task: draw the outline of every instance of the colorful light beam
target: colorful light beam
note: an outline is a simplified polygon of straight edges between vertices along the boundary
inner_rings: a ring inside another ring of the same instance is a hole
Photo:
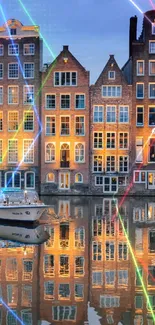
[[[1,297],[0,300],[1,302],[5,307],[13,316],[21,325],[25,325],[23,322],[18,316],[5,302]]]
[[[144,15],[145,17],[151,24],[152,26],[152,22],[147,16],[148,15],[145,15],[145,14],[142,10],[135,2],[136,1],[130,0],[128,1],[131,2],[136,9],[143,15]]]

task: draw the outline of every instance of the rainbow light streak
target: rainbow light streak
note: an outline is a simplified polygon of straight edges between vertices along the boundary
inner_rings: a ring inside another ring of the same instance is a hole
[[[18,1],[25,12],[33,25],[33,26],[37,26],[35,22],[27,9],[21,0],[18,0]],[[44,43],[46,47],[49,51],[53,58],[54,60],[56,56],[51,49],[48,44],[42,33],[39,31],[38,31],[40,36],[43,40]]]
[[[2,298],[0,298],[1,303],[6,307],[6,308],[13,316],[21,325],[25,325],[23,322],[13,310],[6,304]]]
[[[141,14],[145,16],[145,17],[151,24],[152,26],[152,22],[145,14],[140,8],[133,0],[129,0],[133,5]]]
[[[149,299],[149,296],[148,296],[146,288],[142,277],[140,273],[138,265],[136,259],[134,255],[134,252],[131,246],[130,241],[123,223],[122,218],[119,212],[119,208],[117,204],[116,205],[117,213],[119,217],[124,233],[126,238],[130,253],[132,257],[137,273],[142,286],[145,297],[153,318],[154,324],[155,322],[155,315]]]
[[[153,8],[154,10],[155,8],[155,6],[152,0],[149,0],[150,3]]]

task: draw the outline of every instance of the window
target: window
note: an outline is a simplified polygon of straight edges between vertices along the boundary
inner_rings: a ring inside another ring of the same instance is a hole
[[[127,106],[120,106],[119,109],[119,123],[128,123],[129,121],[129,107]]]
[[[84,227],[79,227],[81,228],[76,228],[75,231],[74,236],[75,234],[75,248],[83,248],[85,245],[85,231]]]
[[[3,56],[4,54],[4,45],[2,44],[0,44],[0,56]]]
[[[9,44],[8,47],[8,55],[11,56],[15,56],[19,55],[19,45],[17,44]]]
[[[35,53],[35,44],[31,43],[27,44],[24,44],[24,55],[34,55]]]
[[[126,173],[128,172],[128,165],[129,159],[128,158],[130,157],[126,156],[119,156],[119,172]]]
[[[106,159],[106,171],[112,173],[110,172],[115,172],[116,166],[115,168],[116,161],[115,160],[115,156],[107,156]]]
[[[136,271],[136,286],[141,286],[141,279],[140,281],[141,277],[143,280],[143,271],[142,267],[138,267],[138,271]]]
[[[128,284],[128,270],[123,270],[125,269],[121,270],[118,270],[118,285],[121,286],[127,286]]]
[[[75,183],[83,183],[83,175],[81,173],[77,173],[75,176]]]
[[[155,60],[151,60],[150,62],[149,60],[149,74],[150,76],[154,76],[155,74]]]
[[[144,97],[144,83],[137,83],[136,86],[136,98],[141,99],[145,98]]]
[[[128,142],[129,144],[128,137],[128,133],[124,132],[120,132],[122,133],[119,133],[119,149],[128,149]]]
[[[49,277],[54,275],[54,255],[46,254],[48,255],[44,255],[44,262],[43,266],[44,270],[44,274],[45,276],[49,276]]]
[[[52,307],[52,310],[53,320],[57,321],[61,321],[62,323],[63,319],[65,321],[76,321],[76,319],[77,307],[75,306],[70,306],[66,305],[68,306],[60,305],[62,306],[56,306]]]
[[[68,173],[60,173],[59,176],[59,189],[68,190],[70,187],[70,174]]]
[[[19,94],[19,90],[18,86],[8,86],[8,104],[18,104],[19,95],[18,92]]]
[[[120,260],[124,260],[124,261],[128,259],[128,247],[126,242],[120,242],[118,245],[118,259]]]
[[[105,286],[106,286],[110,287],[108,286],[113,286],[115,285],[116,277],[116,271],[114,270],[106,270],[105,273]]]
[[[103,186],[103,190],[105,193],[108,192],[117,192],[118,188],[118,178],[116,177],[104,177]]]
[[[103,176],[96,176],[95,179],[95,186],[103,186]]]
[[[3,86],[0,86],[0,105],[4,104],[3,103]]]
[[[74,271],[75,275],[76,276],[80,276],[84,275],[84,257],[78,256],[76,257],[75,258],[75,273]]]
[[[34,189],[35,187],[35,173],[33,172],[26,172],[25,175],[25,188],[28,189]]]
[[[5,187],[10,188],[18,188],[18,190],[21,186],[21,176],[20,172],[6,172],[5,175]]]
[[[144,107],[143,106],[139,106],[137,107],[136,108],[136,126],[143,126],[144,124]]]
[[[70,133],[70,117],[68,116],[61,116],[61,135],[69,135]]]
[[[69,275],[69,256],[65,255],[60,255],[60,266],[59,271],[60,275],[65,276]]]
[[[9,63],[8,66],[8,78],[11,79],[18,79],[19,77],[19,67],[18,63]]]
[[[102,106],[94,106],[93,109],[93,122],[96,123],[100,123],[104,122],[104,107]]]
[[[32,85],[28,85],[24,86],[24,104],[34,104],[34,86]]]
[[[48,173],[46,177],[46,182],[50,182],[51,183],[55,182],[55,175],[52,173]]]
[[[103,147],[103,133],[101,132],[94,132],[93,134],[93,138],[94,150],[95,148],[102,149]]]
[[[107,106],[106,109],[106,122],[109,123],[116,123],[116,107],[114,106]]]
[[[27,163],[33,163],[34,161],[34,141],[30,139],[28,140],[23,140],[24,142],[24,150],[23,155],[24,153],[24,162]]]
[[[2,163],[3,159],[3,140],[0,139],[0,163]]]
[[[126,177],[124,176],[119,176],[118,179],[118,185],[121,186],[126,186]]]
[[[99,216],[94,218],[92,221],[92,236],[95,236],[93,237],[97,236],[97,237],[102,235],[102,218],[101,220],[102,214],[102,210],[100,214],[99,212]],[[97,212],[96,214],[98,214]]]
[[[18,120],[18,112],[13,111],[15,112],[10,111],[9,113],[8,111],[8,131],[17,131],[18,129],[18,125],[19,121]]]
[[[18,274],[17,259],[15,258],[10,257],[6,259],[6,270],[5,268],[6,276],[6,280],[9,281],[17,281],[18,279]]]
[[[45,121],[46,127],[45,134],[48,136],[54,136],[56,133],[56,121],[55,116],[45,116]]]
[[[23,259],[23,268],[22,279],[23,281],[27,280],[31,281],[29,280],[32,280],[33,274],[33,260],[31,259]]]
[[[59,284],[59,293],[58,298],[61,299],[66,300],[64,299],[69,299],[70,297],[70,288],[69,284],[65,284],[67,283],[63,284]]]
[[[112,214],[110,215],[106,215],[105,218],[105,236],[107,237],[111,236],[109,237],[114,237],[115,233],[115,222],[113,221],[114,215]]]
[[[102,243],[100,242],[93,242],[92,245],[92,249],[93,249],[92,253],[93,261],[101,261],[102,259]]]
[[[77,84],[77,73],[75,72],[55,72],[54,79],[54,85],[57,86],[76,86]]]
[[[99,218],[98,217],[100,218],[101,217],[103,216],[103,204],[95,204],[95,217]]]
[[[54,94],[46,94],[45,97],[45,108],[48,109],[52,109],[50,110],[56,109],[56,95]]]
[[[30,285],[22,285],[22,300],[21,302],[22,306],[27,307],[31,307],[32,299],[32,286]]]
[[[122,87],[120,86],[102,86],[102,97],[121,97],[122,95]]]
[[[155,99],[155,83],[149,83],[149,98],[151,99]]]
[[[147,302],[147,309],[150,310],[150,309],[155,310],[155,295],[150,295],[148,296],[150,304]],[[151,309],[150,307],[151,305]]]
[[[75,97],[75,108],[78,109],[85,109],[85,95],[83,94],[76,94]]]
[[[45,229],[49,235],[49,239],[44,243],[45,247],[44,245],[45,249],[47,249],[53,247],[54,247],[54,240],[55,236],[54,227],[48,226],[46,226]],[[54,210],[53,208],[53,212],[54,214]]]
[[[84,144],[80,143],[77,143],[75,146],[75,162],[78,163],[84,163],[85,161],[85,149]]]
[[[84,285],[82,284],[77,284],[79,283],[75,284],[74,288],[74,292],[75,300],[83,300],[84,296]]]
[[[33,131],[34,129],[34,112],[32,111],[33,112],[29,111],[25,111],[24,114],[24,131]]]
[[[17,32],[16,28],[11,28],[10,31],[10,35],[14,36],[15,34],[16,36]]]
[[[85,134],[85,120],[84,116],[76,116],[75,119],[75,135],[80,136],[86,135]]]
[[[3,79],[3,63],[0,63],[0,79]]]
[[[32,322],[32,315],[31,310],[27,309],[29,310],[22,310],[21,313],[21,317],[23,324],[30,325],[34,324]]]
[[[146,179],[146,172],[144,171],[134,171],[134,183],[145,183]]]
[[[155,41],[149,41],[149,52],[150,54],[154,54],[155,52]]]
[[[55,160],[55,144],[53,143],[48,143],[46,144],[45,155],[45,162],[54,162]]]
[[[149,162],[155,162],[155,138],[151,138],[149,142]]]
[[[108,132],[107,135],[106,148],[109,149],[115,149],[115,145],[116,145],[115,141],[116,137],[116,134],[112,132]]]
[[[120,297],[111,295],[101,295],[100,298],[100,308],[106,308],[119,307],[120,305]]]
[[[154,126],[155,124],[155,107],[149,107],[149,126]]]
[[[115,258],[115,243],[113,242],[107,241],[105,242],[106,250],[106,259],[107,261],[112,260],[116,259]]]
[[[150,230],[149,233],[149,251],[150,253],[154,253],[155,251],[155,230]]]
[[[7,311],[7,315],[6,319],[7,325],[17,325],[17,320],[13,314],[11,313],[13,312]],[[16,310],[13,310],[14,314],[17,315],[17,314]]]
[[[148,286],[153,286],[154,288],[154,284],[155,272],[155,266],[151,265],[152,266],[148,266]]]
[[[24,78],[27,79],[33,79],[34,77],[34,63],[24,63]]]
[[[61,109],[70,109],[70,95],[60,95],[61,97]]]
[[[138,296],[140,295],[136,296],[135,297],[135,309],[142,309],[143,307],[143,296]]]
[[[143,160],[143,138],[136,138],[136,162],[142,162]]]
[[[108,79],[113,80],[115,80],[115,71],[108,71]]]
[[[155,23],[152,23],[152,35],[155,35]]]
[[[103,162],[102,161],[103,157],[102,156],[98,156],[97,155],[93,156],[93,172],[102,172],[102,166]]]
[[[4,112],[0,111],[0,131],[4,130],[3,129],[3,113]]]
[[[144,61],[142,60],[137,60],[137,76],[144,76]]]
[[[7,285],[7,301],[9,306],[16,306],[18,301],[18,286],[14,284],[11,284]]]
[[[18,140],[14,140],[15,139],[11,140],[8,140],[8,162],[10,163],[14,163],[18,162]]]
[[[101,286],[103,283],[103,272],[101,271],[93,271],[92,274],[92,285],[95,286]]]

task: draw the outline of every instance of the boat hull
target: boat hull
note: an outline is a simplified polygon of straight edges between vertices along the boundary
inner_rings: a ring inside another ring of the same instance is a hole
[[[31,222],[38,220],[46,209],[46,206],[44,205],[31,206],[25,205],[27,206],[0,206],[0,219],[10,220],[14,221],[18,221],[18,220],[26,222],[26,221]]]

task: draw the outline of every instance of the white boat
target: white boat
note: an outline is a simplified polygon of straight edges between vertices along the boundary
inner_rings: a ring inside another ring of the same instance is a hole
[[[11,220],[18,221],[16,220],[25,221],[35,221],[39,219],[43,213],[43,212],[49,207],[42,202],[39,199],[37,192],[32,190],[30,191],[19,190],[11,188],[1,188],[0,191],[0,219]]]

